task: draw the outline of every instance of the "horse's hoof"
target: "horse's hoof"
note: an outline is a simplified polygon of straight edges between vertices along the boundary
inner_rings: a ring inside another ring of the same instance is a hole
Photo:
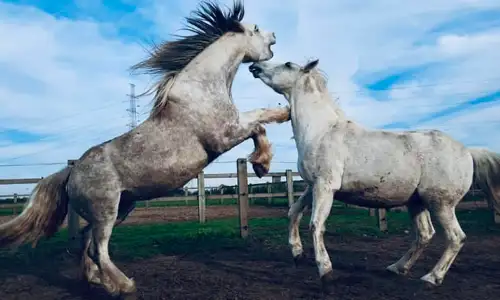
[[[252,164],[253,169],[255,173],[258,178],[261,178],[267,174],[270,171],[261,164]]]
[[[307,257],[305,253],[302,252],[301,254],[297,255],[293,258],[294,260],[294,264],[296,268],[300,265],[305,261]]]
[[[424,283],[426,288],[432,289],[438,287],[441,283],[435,276],[431,274],[427,274],[420,278],[420,280]]]
[[[397,268],[396,264],[391,264],[393,265],[390,265],[385,269],[387,273],[388,274],[393,275],[397,275],[406,276],[408,272],[406,271],[402,271],[398,268]]]
[[[127,282],[123,283],[122,284],[120,287],[120,294],[123,296],[134,294],[137,292],[137,288],[134,280],[132,279],[134,278],[130,278]]]
[[[119,300],[136,300],[137,298],[137,294],[136,292],[133,292],[129,293],[121,293],[119,296]]]
[[[333,291],[332,283],[333,281],[333,271],[330,271],[326,273],[321,277],[322,290],[325,295],[330,295]]]

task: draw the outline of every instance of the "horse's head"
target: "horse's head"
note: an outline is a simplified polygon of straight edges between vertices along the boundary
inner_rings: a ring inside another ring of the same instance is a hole
[[[273,53],[270,47],[276,43],[276,37],[274,32],[266,31],[260,28],[255,24],[251,24],[243,23],[241,24],[244,29],[243,33],[245,37],[245,56],[243,60],[244,63],[265,61],[270,59],[273,57]]]
[[[259,78],[263,82],[279,94],[289,95],[294,87],[295,87],[299,79],[306,75],[310,74],[313,69],[315,69],[319,62],[319,59],[315,59],[304,66],[301,66],[295,63],[291,62],[282,63],[280,64],[268,62],[257,62],[250,65],[249,70],[255,78]]]

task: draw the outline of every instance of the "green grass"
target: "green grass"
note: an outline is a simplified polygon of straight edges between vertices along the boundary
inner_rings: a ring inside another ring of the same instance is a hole
[[[183,200],[179,201],[163,201],[159,200],[161,201],[149,202],[147,205],[146,202],[137,202],[136,207],[139,208],[143,208],[149,205],[150,208],[159,207],[180,207],[185,206],[194,207],[198,206],[198,200],[191,200],[187,201]],[[273,197],[270,204],[268,198],[250,198],[250,205],[258,205],[272,207],[288,207],[288,198],[283,198]],[[237,199],[206,199],[206,206],[237,205]],[[0,208],[0,216],[9,216],[14,214],[14,210],[11,208]],[[470,196],[463,200],[466,201],[482,201],[481,196]],[[20,202],[16,210],[16,214],[21,213],[23,205],[24,204]],[[340,203],[339,206],[343,206]],[[299,197],[295,197],[296,199]]]
[[[288,220],[285,216],[280,218],[253,218],[249,220],[250,236],[249,240],[244,240],[239,237],[239,224],[237,219],[208,220],[206,224],[200,224],[196,222],[184,222],[161,224],[137,225],[122,225],[115,228],[113,234],[110,246],[111,255],[118,260],[133,260],[146,258],[161,254],[171,255],[218,251],[224,249],[243,249],[257,242],[260,246],[277,247],[287,247]],[[407,214],[403,212],[388,212],[389,233],[381,233],[376,226],[376,219],[370,216],[366,210],[340,207],[336,207],[332,216],[327,221],[327,234],[341,234],[347,236],[376,236],[382,238],[388,238],[395,234],[402,234],[405,230],[409,230],[410,226]],[[67,244],[67,231],[63,229],[52,239],[41,241],[35,250],[28,245],[22,246],[16,253],[0,249],[0,264],[4,267],[25,264],[49,262],[64,257]],[[459,219],[467,234],[500,234],[500,226],[493,224],[491,212],[487,210],[459,211]],[[302,221],[301,227],[306,230],[309,219],[306,215]]]
[[[198,206],[198,200],[191,200],[187,201],[158,201],[149,203],[149,207],[169,207],[176,206],[174,207],[183,206]],[[258,205],[273,206],[287,206],[289,201],[285,198],[273,198],[271,203],[268,203],[268,198],[250,198],[250,204]],[[206,199],[206,206],[231,205],[237,205],[237,199]],[[137,202],[137,207],[146,207],[146,202]]]
[[[198,200],[191,200],[187,201],[181,200],[183,201],[160,201],[150,202],[149,205],[150,208],[159,207],[183,207],[181,206],[198,207]],[[285,198],[273,198],[271,203],[268,203],[268,198],[250,198],[250,205],[260,205],[272,207],[287,207],[289,201]],[[223,199],[222,201],[219,199],[206,199],[206,206],[235,205],[237,204],[237,199]],[[0,208],[0,216],[9,216],[14,214],[14,210],[11,208]],[[136,207],[138,208],[142,208],[146,207],[146,202],[137,202]],[[19,204],[17,208],[16,214],[20,214],[22,210],[23,204]]]
[[[14,212],[12,208],[0,208],[0,216],[9,216],[14,214]],[[18,209],[18,212],[19,214],[22,208],[20,206]]]

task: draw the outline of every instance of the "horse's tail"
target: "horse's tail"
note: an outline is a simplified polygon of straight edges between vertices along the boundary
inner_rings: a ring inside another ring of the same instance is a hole
[[[45,236],[50,237],[56,233],[64,221],[68,210],[68,195],[66,191],[66,186],[71,170],[70,166],[43,179],[38,182],[29,200],[25,206],[23,211],[20,215],[6,223],[0,225],[0,247],[7,246],[18,246],[25,243],[32,243],[34,248],[41,237]]]
[[[485,193],[490,209],[494,210],[495,214],[495,219],[500,221],[500,154],[485,149],[473,148],[468,148],[473,158],[474,170],[473,185],[478,187]]]

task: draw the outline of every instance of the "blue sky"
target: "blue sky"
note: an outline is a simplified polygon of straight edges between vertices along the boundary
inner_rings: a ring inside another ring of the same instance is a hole
[[[468,146],[481,146],[500,152],[500,139],[496,138],[500,125],[500,1],[456,0],[416,1],[403,6],[397,0],[381,0],[361,5],[357,2],[320,0],[292,0],[285,3],[260,0],[247,0],[245,21],[276,32],[275,60],[303,62],[312,57],[320,58],[320,66],[328,75],[330,89],[350,118],[368,127],[393,130],[416,129],[441,129]],[[0,0],[0,35],[2,39],[0,52],[0,165],[62,162],[79,157],[89,147],[127,131],[129,83],[135,83],[137,92],[143,91],[151,82],[148,76],[131,76],[127,68],[144,58],[144,45],[171,38],[183,26],[183,18],[197,5],[195,0],[99,0],[53,1],[49,0],[11,1]],[[242,110],[282,105],[287,101],[250,76],[244,65],[237,76],[233,89],[236,104]],[[268,125],[268,133],[273,145],[275,156],[271,171],[296,170],[296,153],[290,124]],[[206,169],[206,173],[235,172],[235,158],[246,156],[254,148],[249,140],[218,159],[226,163],[216,163]],[[47,165],[28,167],[0,167],[0,178],[35,177],[46,176],[63,165]],[[30,191],[30,186],[0,186],[0,194]],[[150,108],[150,98],[138,99],[140,117],[142,121]],[[225,180],[225,184],[234,184],[233,180]],[[215,185],[222,183],[213,181],[206,185]]]

